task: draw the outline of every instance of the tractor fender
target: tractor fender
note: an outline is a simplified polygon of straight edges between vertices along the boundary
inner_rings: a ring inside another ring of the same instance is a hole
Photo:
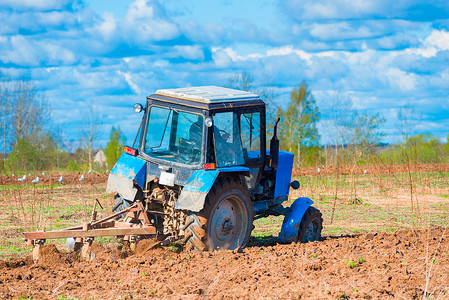
[[[175,209],[186,210],[197,212],[201,211],[203,209],[205,200],[206,197],[213,185],[220,171],[216,169],[217,170],[197,170],[193,172],[187,181],[185,186],[184,186],[178,199],[175,206]]]
[[[123,153],[118,160],[114,166],[109,174],[106,190],[107,193],[119,193],[126,199],[130,200],[134,200],[137,190],[134,186],[135,181],[141,188],[145,188],[146,165],[146,161],[136,156],[133,156],[127,153]]]
[[[180,195],[175,205],[175,209],[183,210],[187,210],[195,212],[199,212],[203,209],[206,197],[214,184],[220,172],[223,173],[245,175],[249,175],[249,168],[241,166],[232,166],[230,167],[226,167],[210,170],[197,170],[192,173],[182,190]]]
[[[295,200],[288,211],[285,215],[279,236],[280,242],[286,243],[289,242],[294,242],[298,240],[300,223],[308,207],[314,203],[311,199],[304,197],[300,197]]]

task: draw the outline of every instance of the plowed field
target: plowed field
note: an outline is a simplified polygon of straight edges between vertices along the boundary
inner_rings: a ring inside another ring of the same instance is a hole
[[[262,218],[255,222],[249,246],[241,252],[228,251],[205,253],[183,250],[174,244],[149,250],[152,241],[142,240],[134,253],[113,238],[97,238],[93,248],[94,258],[89,262],[81,262],[76,253],[66,253],[63,240],[49,240],[42,250],[43,257],[39,263],[32,263],[30,246],[26,246],[22,238],[22,231],[49,230],[70,227],[90,220],[93,204],[96,198],[103,204],[98,209],[98,219],[109,215],[113,204],[112,195],[105,193],[106,174],[84,174],[84,180],[79,180],[82,174],[62,174],[41,175],[37,184],[30,183],[37,175],[29,175],[24,183],[17,181],[18,176],[0,177],[0,246],[0,299],[146,299],[151,297],[161,299],[233,298],[270,299],[345,299],[354,298],[377,299],[393,298],[404,299],[449,299],[449,168],[445,165],[416,165],[412,166],[376,166],[348,168],[303,168],[294,170],[295,178],[301,182],[300,190],[291,190],[287,207],[298,197],[309,197],[323,214],[324,225],[322,241],[305,244],[277,244],[277,237],[283,217]],[[57,181],[63,175],[63,182]]]
[[[147,241],[141,241],[134,255],[114,248],[94,247],[95,258],[89,263],[78,261],[75,255],[61,253],[52,245],[44,246],[42,263],[34,264],[27,258],[0,262],[0,294],[3,298],[42,299],[73,297],[83,299],[144,299],[152,297],[177,299],[218,298],[311,299],[336,298],[344,299],[353,298],[375,299],[380,298],[417,299],[426,294],[440,299],[449,297],[449,238],[445,229],[434,229],[423,231],[401,231],[390,234],[368,234],[350,237],[330,238],[315,243],[247,247],[242,253],[228,251],[201,253],[189,251],[174,254],[169,247],[144,251]]]

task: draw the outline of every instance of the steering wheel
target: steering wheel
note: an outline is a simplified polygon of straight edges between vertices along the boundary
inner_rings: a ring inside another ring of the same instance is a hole
[[[225,141],[227,141],[229,139],[230,135],[228,132],[222,129],[220,129],[218,130],[220,134],[222,139]]]
[[[180,137],[179,142],[178,154],[184,161],[189,162],[193,161],[197,156],[201,154],[201,149],[193,142],[189,140]]]

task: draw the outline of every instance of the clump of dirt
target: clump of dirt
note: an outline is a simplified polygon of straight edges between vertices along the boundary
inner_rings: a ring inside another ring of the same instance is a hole
[[[137,245],[135,250],[135,254],[138,256],[141,256],[146,254],[150,251],[158,247],[160,247],[161,243],[161,241],[159,241],[156,239],[142,239],[144,240],[140,240]]]
[[[400,231],[393,233],[375,233],[337,238],[325,237],[323,241],[304,244],[272,244],[265,246],[250,246],[241,251],[221,251],[209,253],[190,251],[174,252],[171,247],[153,247],[153,240],[142,240],[137,246],[135,254],[120,259],[120,252],[125,249],[94,244],[92,249],[96,258],[89,262],[80,262],[68,254],[58,252],[49,245],[45,253],[56,257],[49,265],[30,263],[29,258],[14,262],[6,261],[0,262],[0,294],[6,298],[93,298],[98,297],[106,299],[129,298],[145,299],[150,297],[161,298],[301,298],[313,299],[336,298],[404,298],[409,299],[427,297],[449,298],[449,276],[447,269],[449,262],[449,230],[441,227],[427,230]]]
[[[67,258],[64,254],[60,252],[54,244],[46,244],[42,246],[41,245],[40,254],[41,256],[39,262],[41,264],[48,267],[52,267],[65,264],[68,263]]]

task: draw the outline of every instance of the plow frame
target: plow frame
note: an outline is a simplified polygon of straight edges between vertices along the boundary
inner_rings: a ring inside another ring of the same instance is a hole
[[[137,201],[132,205],[121,211],[99,220],[95,220],[97,213],[95,209],[97,201],[93,209],[91,222],[86,223],[74,227],[53,231],[24,232],[23,237],[28,244],[33,246],[33,261],[38,262],[41,256],[40,251],[41,247],[47,239],[70,238],[75,238],[75,251],[81,249],[81,260],[88,261],[91,257],[91,249],[92,243],[95,237],[110,236],[123,236],[125,240],[130,241],[130,247],[134,250],[139,239],[143,236],[157,235],[156,227],[152,226],[142,202]],[[135,222],[128,222],[113,220],[122,214],[126,214],[124,218]]]

